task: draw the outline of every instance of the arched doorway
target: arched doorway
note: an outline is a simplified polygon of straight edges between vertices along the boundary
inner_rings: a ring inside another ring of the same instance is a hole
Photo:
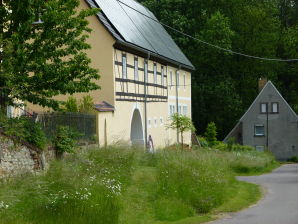
[[[131,125],[131,139],[132,145],[136,145],[143,146],[144,144],[144,139],[143,130],[142,121],[140,113],[141,112],[137,109],[135,109],[133,115]]]

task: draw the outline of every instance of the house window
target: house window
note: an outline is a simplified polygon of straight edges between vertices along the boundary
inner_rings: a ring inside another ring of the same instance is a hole
[[[271,104],[272,108],[272,113],[279,113],[279,104],[277,103],[273,103]]]
[[[148,128],[151,128],[151,121],[152,120],[148,119]]]
[[[179,89],[180,85],[180,79],[178,70],[176,74],[177,76],[177,86]]]
[[[183,84],[185,90],[186,88],[186,75],[184,73],[183,80]]]
[[[161,84],[163,87],[164,83],[164,68],[162,65],[161,70]]]
[[[171,70],[170,72],[170,88],[172,88],[173,84],[173,74]]]
[[[122,78],[125,79],[127,78],[127,60],[126,55],[122,55]]]
[[[160,117],[160,124],[162,127],[163,123],[163,117]]]
[[[148,63],[149,62],[145,61],[144,68],[145,78],[145,82],[148,82]]]
[[[255,147],[257,151],[261,151],[261,152],[265,150],[265,147],[263,146],[257,146]]]
[[[134,76],[135,80],[138,80],[139,79],[138,74],[138,58],[135,58],[134,63]]]
[[[256,125],[255,126],[255,136],[264,136],[265,134],[265,130],[264,125],[260,124]]]
[[[267,113],[268,105],[267,103],[261,103],[260,106],[261,113]]]
[[[174,105],[170,105],[170,116],[171,116],[176,113],[175,110],[175,106]]]
[[[178,112],[181,116],[182,112],[182,106],[179,106],[178,108]]]
[[[157,66],[158,65],[154,64],[154,84],[157,84]]]
[[[157,118],[155,118],[154,121],[154,126],[157,127]]]
[[[186,116],[187,114],[187,106],[183,106],[183,115]]]

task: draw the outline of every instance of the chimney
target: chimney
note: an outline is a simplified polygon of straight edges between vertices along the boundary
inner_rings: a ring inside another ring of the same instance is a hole
[[[261,78],[259,78],[258,85],[259,91],[260,93],[268,81],[268,79],[263,77]]]

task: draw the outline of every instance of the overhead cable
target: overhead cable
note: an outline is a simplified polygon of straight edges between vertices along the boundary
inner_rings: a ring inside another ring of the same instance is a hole
[[[238,52],[228,49],[215,45],[200,39],[192,36],[179,30],[168,25],[159,21],[156,19],[141,12],[127,4],[120,0],[116,0],[120,3],[125,6],[150,19],[157,23],[161,24],[161,25],[170,29],[176,32],[189,38],[197,41],[204,44],[217,49],[223,51],[236,55],[242,56],[244,57],[262,60],[268,61],[287,62],[298,62],[298,59],[288,59],[270,58],[262,57],[250,55]]]

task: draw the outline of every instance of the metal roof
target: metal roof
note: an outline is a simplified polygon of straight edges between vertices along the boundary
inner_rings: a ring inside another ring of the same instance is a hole
[[[117,40],[126,42],[134,45],[169,60],[174,61],[191,69],[194,69],[194,67],[173,40],[161,24],[155,21],[156,17],[144,6],[134,0],[121,0],[121,2],[117,0],[86,0],[93,7],[97,6],[101,9],[101,13],[98,13],[98,16],[101,21]],[[146,16],[142,15],[141,13],[145,14]]]

